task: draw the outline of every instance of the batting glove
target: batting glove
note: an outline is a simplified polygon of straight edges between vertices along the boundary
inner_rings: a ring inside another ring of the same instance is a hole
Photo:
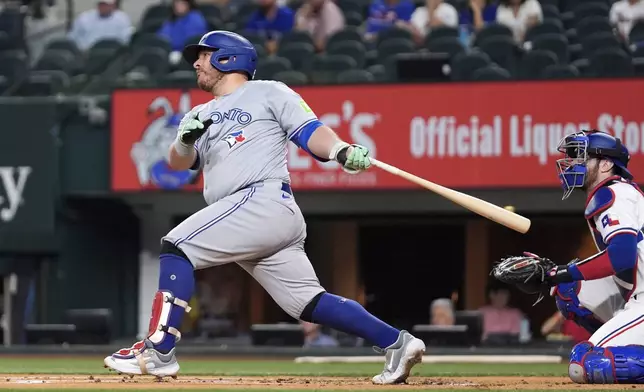
[[[350,144],[344,142],[340,142],[333,147],[329,158],[335,160],[341,164],[344,171],[353,174],[366,170],[372,165],[369,156],[369,150],[363,146],[355,144],[350,145]]]
[[[179,142],[185,146],[190,146],[194,145],[197,140],[208,130],[209,126],[213,124],[212,118],[202,122],[200,121],[197,114],[191,114],[190,116],[186,116],[181,122],[179,126],[178,133],[178,138]]]

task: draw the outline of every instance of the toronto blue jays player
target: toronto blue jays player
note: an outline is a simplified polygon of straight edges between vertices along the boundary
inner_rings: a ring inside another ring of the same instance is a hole
[[[180,338],[179,327],[195,289],[194,270],[234,262],[241,266],[259,282],[286,313],[297,319],[323,325],[373,341],[376,349],[386,354],[384,371],[371,380],[377,384],[396,384],[407,379],[413,366],[422,361],[425,344],[406,331],[400,331],[371,315],[355,301],[327,293],[320,283],[304,250],[306,226],[289,184],[287,165],[287,142],[291,141],[319,161],[336,160],[349,173],[358,173],[371,167],[366,147],[346,143],[319,121],[314,112],[298,94],[280,82],[253,80],[258,56],[252,44],[240,35],[225,31],[213,31],[204,35],[198,44],[185,47],[183,56],[196,70],[198,87],[215,95],[210,102],[194,107],[180,122],[176,139],[169,149],[168,163],[173,170],[197,169],[203,171],[204,183],[203,193],[208,206],[192,215],[168,233],[161,241],[159,286],[153,302],[148,337],[105,358],[106,366],[121,373],[135,375],[175,376],[180,369],[175,355],[175,344]]]
[[[570,355],[569,376],[576,383],[602,384],[607,383],[644,383],[644,286],[637,283],[643,281],[644,246],[642,228],[644,224],[644,197],[627,166],[631,156],[620,140],[606,133],[595,131],[583,131],[566,136],[559,145],[559,150],[565,154],[557,163],[565,200],[576,188],[587,191],[585,217],[598,249],[598,253],[584,260],[575,260],[564,266],[555,267],[546,279],[554,286],[550,293],[555,296],[558,309],[567,318],[573,320],[592,334],[589,341],[576,344]]]

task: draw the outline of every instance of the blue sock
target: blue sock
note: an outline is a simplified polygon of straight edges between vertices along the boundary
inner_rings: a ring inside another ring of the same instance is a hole
[[[360,304],[355,301],[347,299],[328,293],[324,293],[320,298],[312,313],[312,322],[363,338],[382,348],[390,346],[397,341],[400,331],[393,327],[385,323],[369,313]]]
[[[164,253],[160,257],[159,291],[169,291],[176,298],[189,302],[193,296],[195,288],[194,269],[189,260],[174,254]],[[167,324],[168,327],[173,327],[179,330],[185,313],[185,308],[173,304]],[[166,332],[164,337],[161,343],[155,345],[155,349],[163,353],[167,353],[175,347],[176,341],[176,336]],[[154,324],[152,328],[157,327]]]

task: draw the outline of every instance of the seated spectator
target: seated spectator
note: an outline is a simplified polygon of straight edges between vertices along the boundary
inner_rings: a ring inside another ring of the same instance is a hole
[[[637,20],[644,20],[644,0],[619,0],[612,4],[609,15],[609,19],[611,24],[616,27],[622,39],[626,42],[628,42],[628,36],[633,26]]]
[[[181,52],[188,39],[195,36],[200,36],[204,34],[208,31],[208,26],[204,17],[198,9],[195,0],[173,0],[172,5],[172,14],[168,20],[164,22],[158,32],[160,36],[168,40],[171,44],[170,62],[174,64],[178,63],[181,59]]]
[[[300,8],[296,15],[296,29],[307,32],[312,36],[317,51],[320,52],[324,50],[328,38],[334,33],[345,27],[345,18],[340,8],[331,0],[308,0]]]
[[[267,49],[269,53],[275,53],[277,49],[277,43],[282,35],[291,31],[294,27],[295,18],[292,10],[285,6],[280,6],[276,0],[256,0],[259,6],[258,10],[252,14],[247,23],[246,30],[264,36],[267,40]]]
[[[516,340],[518,343],[522,325],[523,317],[522,312],[509,306],[510,292],[505,286],[493,286],[488,289],[489,304],[479,309],[483,317],[483,331],[482,342],[488,342],[504,340]]]
[[[430,324],[440,326],[453,326],[455,322],[454,308],[451,300],[446,298],[439,298],[432,301],[430,308],[431,315]]]
[[[541,332],[544,337],[549,338],[557,337],[557,335],[561,335],[567,338],[575,344],[589,339],[591,335],[588,331],[571,320],[566,319],[558,310],[553,315],[544,322],[541,328]]]
[[[513,32],[516,43],[523,43],[526,31],[531,27],[542,22],[543,18],[542,9],[538,0],[501,0],[500,4],[497,10],[496,18],[496,22],[508,26]]]
[[[114,39],[119,41],[125,45],[129,42],[133,28],[130,19],[126,13],[116,8],[116,0],[102,0],[97,2],[97,8],[92,10],[88,10],[77,16],[68,35],[69,39],[75,42],[79,49],[84,50],[88,49],[98,41],[108,39]]]
[[[331,336],[323,333],[320,325],[304,321],[300,321],[301,326],[302,324],[304,335],[304,347],[336,347],[340,345],[337,340]]]
[[[372,40],[376,37],[378,32],[395,26],[406,29],[410,28],[410,24],[411,16],[415,8],[414,3],[410,0],[373,0],[370,6],[366,29],[366,34],[365,39]]]
[[[441,0],[426,0],[425,5],[418,8],[412,13],[411,20],[412,29],[416,43],[421,44],[425,36],[429,33],[432,28],[444,26],[457,28],[458,24],[458,13],[455,7]]]
[[[496,20],[497,6],[490,0],[469,0],[469,6],[459,14],[459,23],[461,34],[461,40],[464,45],[469,45],[472,35],[483,28],[486,24],[495,22]]]

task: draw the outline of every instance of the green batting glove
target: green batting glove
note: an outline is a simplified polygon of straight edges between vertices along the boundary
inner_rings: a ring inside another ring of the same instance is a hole
[[[347,169],[355,171],[363,171],[367,169],[371,166],[371,163],[368,155],[369,151],[366,147],[354,144],[348,148],[345,165],[343,166]]]

